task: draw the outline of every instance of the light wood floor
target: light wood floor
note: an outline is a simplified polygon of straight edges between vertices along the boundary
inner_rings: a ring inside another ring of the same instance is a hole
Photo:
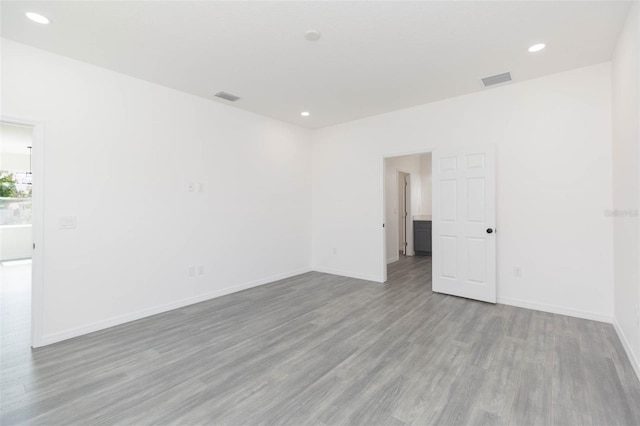
[[[473,424],[640,425],[640,385],[611,325],[500,305],[494,305],[431,293],[431,258],[404,258],[389,267],[389,281],[385,285],[318,273],[310,273],[170,312],[33,351],[28,349],[28,316],[18,306],[29,299],[5,281],[5,292],[15,292],[4,296],[2,308],[2,424],[125,424],[253,424],[332,425]]]

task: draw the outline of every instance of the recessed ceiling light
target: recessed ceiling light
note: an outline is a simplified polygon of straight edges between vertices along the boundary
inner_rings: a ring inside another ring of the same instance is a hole
[[[534,53],[532,52],[537,52],[542,50],[547,46],[543,43],[537,43],[539,44],[535,44],[528,48],[528,51]]]
[[[26,12],[26,17],[35,22],[41,24],[49,24],[49,22],[50,22],[48,18],[42,15],[36,13],[30,12]]]
[[[311,29],[311,30],[306,31],[304,35],[305,38],[310,41],[316,41],[320,39],[321,35],[321,34],[319,31]]]
[[[306,117],[307,117],[311,114],[309,112],[305,111],[303,112],[301,112],[301,116]]]

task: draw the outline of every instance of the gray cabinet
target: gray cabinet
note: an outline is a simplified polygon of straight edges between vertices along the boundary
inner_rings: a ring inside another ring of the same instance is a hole
[[[416,255],[431,255],[432,251],[432,222],[430,221],[414,220],[413,223],[414,245],[414,250]]]

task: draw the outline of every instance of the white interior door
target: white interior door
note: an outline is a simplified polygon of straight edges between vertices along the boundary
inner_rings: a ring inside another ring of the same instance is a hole
[[[489,146],[478,149],[436,150],[432,157],[433,183],[433,281],[433,291],[494,303],[496,302],[496,252],[495,219],[495,147]]]

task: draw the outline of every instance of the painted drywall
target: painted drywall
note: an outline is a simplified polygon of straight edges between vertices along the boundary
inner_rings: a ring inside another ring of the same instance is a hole
[[[421,203],[420,214],[425,215],[432,215],[432,157],[430,152],[426,154],[421,154],[420,157],[421,183]]]
[[[3,39],[2,44],[2,114],[45,122],[44,227],[44,339],[47,343],[309,270],[311,231],[310,140],[307,130]],[[63,216],[77,217],[77,229],[59,230],[59,219]],[[204,265],[204,275],[188,276],[188,267]],[[188,192],[188,183],[195,183],[193,192]]]
[[[15,225],[11,226],[0,226],[0,261],[14,260],[21,259],[26,259],[31,257],[32,247],[32,229],[31,225]]]
[[[384,247],[383,157],[428,151],[432,148],[493,144],[497,145],[497,251],[498,297],[501,302],[610,321],[613,313],[613,291],[612,220],[604,216],[612,200],[611,153],[611,63],[604,63],[520,83],[516,82],[475,94],[450,99],[318,130],[313,133],[313,268],[376,281],[383,280],[386,256]],[[513,277],[514,266],[522,267],[522,278]]]
[[[385,164],[386,169],[385,178],[385,206],[387,217],[385,225],[386,233],[386,256],[387,262],[392,262],[398,260],[400,248],[399,241],[401,213],[400,208],[400,196],[399,192],[400,184],[398,180],[398,171],[409,173],[411,185],[410,187],[411,197],[410,216],[421,214],[420,212],[421,198],[421,180],[420,157],[416,155],[387,158]],[[407,240],[408,244],[407,253],[412,256],[414,252],[413,245],[413,233],[411,221],[407,231]]]
[[[640,153],[639,149],[640,139],[640,57],[639,8],[637,2],[630,12],[614,52],[612,63],[613,127],[613,213],[609,219],[613,222],[614,232],[615,319],[617,328],[640,377],[640,253],[639,249],[640,235],[638,212],[640,207]]]

